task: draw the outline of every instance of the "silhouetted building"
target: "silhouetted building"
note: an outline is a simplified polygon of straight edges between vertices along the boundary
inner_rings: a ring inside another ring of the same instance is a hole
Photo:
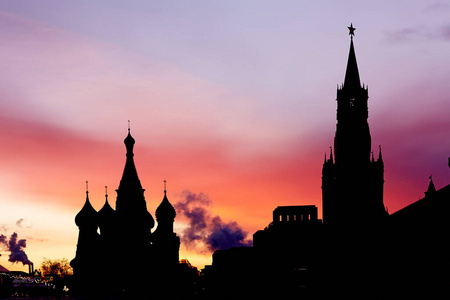
[[[177,266],[179,262],[179,257],[180,239],[174,232],[173,225],[176,214],[176,211],[168,199],[166,190],[164,190],[164,197],[161,203],[156,210],[155,214],[158,224],[158,226],[152,236],[152,241],[155,251],[155,255],[160,258],[166,268],[173,268]]]
[[[389,220],[389,234],[387,244],[389,255],[390,269],[387,278],[398,296],[408,297],[426,296],[430,299],[435,296],[443,298],[450,296],[450,244],[449,240],[450,226],[450,184],[436,191],[432,178],[423,198],[390,215]]]
[[[95,293],[97,289],[95,267],[100,263],[100,251],[99,253],[100,242],[99,235],[97,231],[98,227],[98,215],[96,210],[92,206],[89,200],[89,193],[86,189],[86,200],[84,206],[76,216],[74,221],[79,228],[79,233],[76,253],[76,257],[70,262],[76,276],[74,278],[74,287],[79,293],[91,295]]]
[[[151,230],[155,224],[153,217],[148,211],[143,189],[135,167],[133,149],[135,142],[128,128],[128,134],[124,141],[126,148],[126,161],[122,177],[117,191],[116,211],[109,205],[107,192],[104,206],[97,212],[90,203],[87,190],[85,205],[75,218],[75,222],[79,228],[79,235],[76,256],[71,263],[74,270],[75,289],[79,294],[90,295],[100,294],[104,296],[115,296],[125,293],[125,295],[142,295],[148,292],[149,283],[155,285],[154,290],[158,293],[158,286],[168,287],[164,282],[170,282],[170,275],[175,276],[178,271],[180,240],[173,231],[173,224],[176,214],[175,210],[168,200],[164,189],[164,198],[156,211],[158,227],[152,235]],[[165,276],[165,280],[160,279]],[[100,278],[99,273],[103,274]]]
[[[273,220],[264,230],[260,230],[254,233],[253,238],[253,246],[261,252],[267,261],[273,259],[278,264],[289,265],[293,268],[305,268],[311,261],[318,249],[318,237],[320,233],[320,225],[323,223],[318,218],[317,206],[312,205],[305,206],[278,206],[273,212]]]
[[[179,259],[180,238],[173,232],[173,225],[176,214],[176,211],[169,201],[167,197],[166,189],[164,189],[164,197],[161,203],[157,208],[155,214],[158,224],[157,228],[152,235],[152,243],[154,256],[158,259],[155,260],[155,266],[158,272],[154,279],[156,284],[155,287],[155,293],[162,299],[176,299],[180,292],[176,286],[180,284],[180,280],[177,275],[180,270]]]
[[[351,227],[358,223],[358,227],[377,225],[387,214],[383,202],[384,166],[380,147],[377,161],[371,154],[371,138],[368,121],[368,86],[361,85],[353,42],[353,25],[350,29],[351,39],[347,67],[343,85],[337,89],[337,120],[334,144],[334,160],[332,150],[329,158],[325,157],[322,174],[322,187],[323,219],[324,225],[332,227]]]
[[[229,299],[238,297],[238,299],[257,299],[274,298],[278,299],[294,295],[298,297],[306,297],[311,291],[311,282],[316,262],[320,259],[322,222],[318,217],[317,207],[313,205],[305,206],[278,206],[273,212],[273,220],[265,229],[255,232],[253,236],[253,247],[233,248],[215,251],[213,255],[213,264],[205,270],[207,291],[210,299]],[[239,297],[235,294],[239,290]]]
[[[99,259],[97,263],[100,267],[101,271],[104,275],[98,278],[97,283],[100,288],[103,295],[115,295],[120,294],[123,289],[120,276],[117,276],[119,269],[121,273],[125,271],[119,267],[114,263],[110,263],[117,261],[117,257],[119,252],[118,241],[118,224],[117,212],[109,205],[107,190],[105,193],[105,202],[102,208],[98,211],[97,215],[100,235],[99,240],[100,246],[99,250],[100,254]]]

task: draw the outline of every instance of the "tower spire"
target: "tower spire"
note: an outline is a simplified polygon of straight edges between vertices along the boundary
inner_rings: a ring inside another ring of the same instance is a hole
[[[330,148],[330,162],[333,163],[333,151],[331,145]]]
[[[382,162],[383,161],[382,156],[381,144],[380,146],[379,144],[379,152],[378,161]]]
[[[355,29],[351,23],[351,25],[351,26],[347,28],[350,30],[349,35],[351,36],[351,40],[349,53],[347,67],[344,82],[344,88],[355,90],[360,88],[361,86],[359,74],[354,47],[353,42],[353,38]]]
[[[431,174],[429,178],[430,180],[429,185],[427,191],[425,193],[425,197],[433,195],[436,191],[436,189],[432,179],[432,175]]]

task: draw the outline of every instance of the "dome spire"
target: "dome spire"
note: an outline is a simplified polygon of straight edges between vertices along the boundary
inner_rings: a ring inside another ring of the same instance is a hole
[[[109,187],[105,186],[105,202],[108,203],[108,193],[107,188]]]
[[[119,189],[123,187],[131,188],[135,188],[139,190],[143,190],[139,179],[137,173],[133,158],[134,155],[133,150],[135,142],[134,138],[131,136],[130,129],[130,121],[128,121],[128,134],[124,140],[124,143],[126,147],[126,157],[127,157],[124,170],[120,184]]]
[[[132,157],[134,156],[133,151],[133,149],[135,142],[134,138],[131,136],[130,129],[130,122],[128,119],[128,134],[124,140],[124,143],[126,147],[127,151],[127,157]]]

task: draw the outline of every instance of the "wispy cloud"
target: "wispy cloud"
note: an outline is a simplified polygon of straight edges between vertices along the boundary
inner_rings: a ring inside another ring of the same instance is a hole
[[[440,37],[445,40],[446,40],[450,41],[450,24],[445,24],[447,25],[443,25],[438,32]]]
[[[406,27],[390,31],[385,31],[385,37],[388,42],[394,44],[401,44],[417,42],[428,40],[432,41],[433,40],[437,41],[442,40],[446,41],[450,40],[450,24],[444,24],[439,26],[431,28],[429,26],[421,25]]]
[[[0,232],[2,232],[2,233],[7,231],[10,229],[5,225],[0,225]]]
[[[437,3],[430,4],[424,8],[424,12],[431,13],[447,11],[450,11],[450,5],[449,3],[439,2],[435,2]]]
[[[386,31],[385,34],[386,40],[390,43],[398,44],[412,42],[418,39],[429,37],[429,35],[425,28],[422,26],[410,26],[412,27],[407,27],[389,31]]]
[[[23,228],[23,223],[24,219],[22,218],[21,218],[17,221],[16,222],[16,226],[20,228]]]

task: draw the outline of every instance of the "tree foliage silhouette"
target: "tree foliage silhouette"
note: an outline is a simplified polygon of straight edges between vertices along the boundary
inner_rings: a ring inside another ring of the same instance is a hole
[[[57,275],[61,277],[64,277],[73,274],[73,270],[68,259],[65,258],[52,260],[47,258],[44,258],[44,260],[41,265],[41,269],[43,273],[44,277],[46,275]]]

